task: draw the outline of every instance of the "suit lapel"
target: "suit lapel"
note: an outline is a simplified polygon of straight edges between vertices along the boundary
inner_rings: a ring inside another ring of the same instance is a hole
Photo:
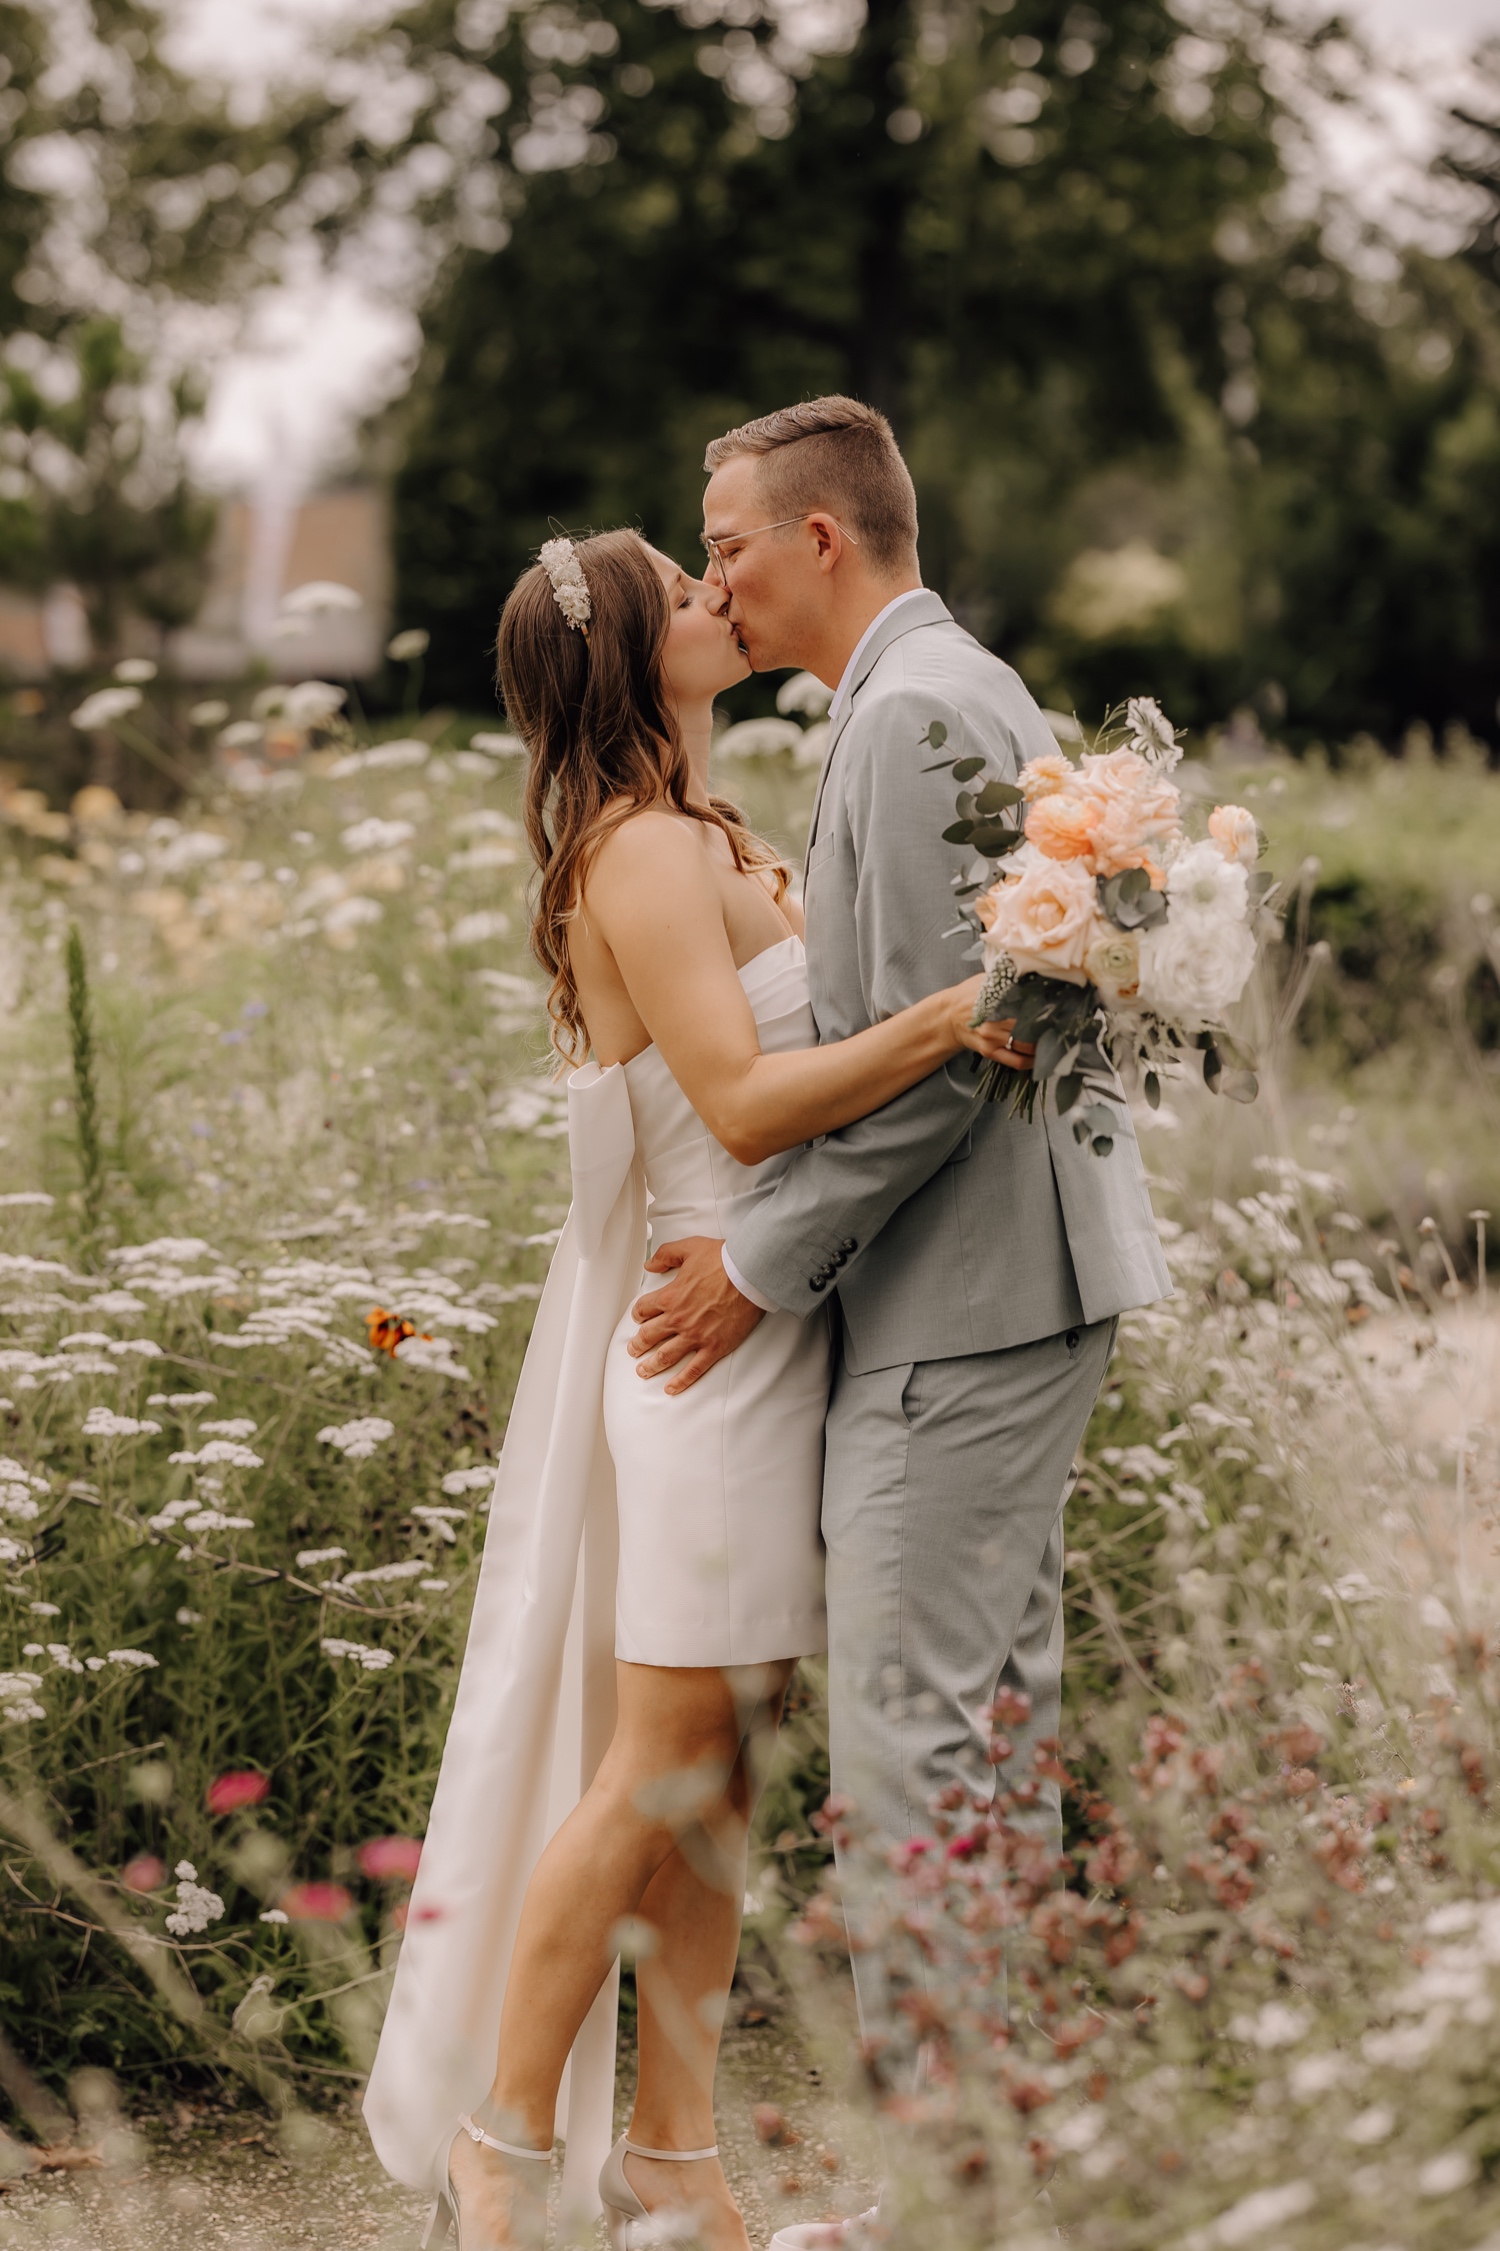
[[[880,657],[903,635],[916,629],[952,620],[941,598],[927,589],[905,601],[882,623],[861,653],[841,714],[829,741],[818,780],[808,838],[809,847],[816,838],[823,801],[837,748],[852,715],[856,698]]]

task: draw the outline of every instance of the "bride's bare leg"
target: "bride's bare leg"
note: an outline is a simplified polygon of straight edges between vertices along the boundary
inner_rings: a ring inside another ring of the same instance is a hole
[[[655,1934],[655,1950],[637,1959],[639,2074],[629,2136],[648,2148],[704,2147],[715,2140],[713,2090],[722,2021],[738,1953],[749,1827],[773,1748],[792,1665],[779,1664],[730,1673],[745,1731],[727,1789],[709,1824],[713,1844],[700,1832],[686,1836],[651,1881],[638,1913]],[[748,2239],[717,2160],[671,2165],[629,2156],[626,2171],[641,2198],[653,2210],[670,2203],[697,2204],[702,2215],[702,2232],[712,2251],[740,2251]]]
[[[737,1929],[740,1894],[729,1889],[732,1866],[743,1876],[744,1789],[737,1785],[747,1727],[735,1680],[714,1669],[617,1665],[617,1729],[594,1782],[537,1864],[524,1904],[502,2015],[497,2073],[482,2123],[502,2138],[541,2148],[550,2142],[561,2072],[580,2025],[615,1957],[618,1923],[638,1913],[652,1880],[681,1843],[700,1872],[697,1894],[683,1893],[677,1919],[691,1931],[701,1910],[723,1900],[733,1909]],[[456,2188],[475,2220],[502,2242],[523,2240],[533,2226],[535,2191],[515,2166],[459,2138],[452,2159]],[[727,1986],[721,1940],[714,1956],[720,1991]],[[657,2146],[703,2146],[674,2132]]]

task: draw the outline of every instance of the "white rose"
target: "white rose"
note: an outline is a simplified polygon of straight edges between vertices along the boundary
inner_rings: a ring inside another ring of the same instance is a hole
[[[1255,961],[1255,940],[1246,923],[1191,913],[1171,917],[1140,934],[1139,1004],[1190,1030],[1218,1020],[1241,995]]]
[[[1083,967],[1086,954],[1099,929],[1095,880],[1079,862],[1055,862],[1039,855],[1039,862],[997,887],[987,899],[988,923],[985,935],[985,959],[991,967],[1001,955],[1012,961],[1018,974],[1033,973],[1081,985],[1088,981]]]
[[[1248,909],[1248,882],[1245,867],[1226,858],[1215,841],[1201,841],[1179,852],[1166,873],[1166,889],[1171,917],[1243,922]]]
[[[1105,926],[1096,937],[1085,957],[1085,973],[1107,1002],[1113,1005],[1134,1001],[1138,997],[1140,974],[1140,933]]]

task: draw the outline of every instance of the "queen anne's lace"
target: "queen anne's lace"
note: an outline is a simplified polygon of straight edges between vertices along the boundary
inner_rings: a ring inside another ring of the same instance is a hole
[[[589,589],[573,543],[570,538],[560,537],[544,543],[539,550],[539,560],[550,580],[555,601],[570,625],[587,635],[587,627],[592,615],[592,604]]]

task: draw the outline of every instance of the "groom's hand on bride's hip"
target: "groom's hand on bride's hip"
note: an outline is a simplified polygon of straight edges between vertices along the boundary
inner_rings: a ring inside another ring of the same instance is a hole
[[[678,1395],[739,1346],[764,1314],[735,1288],[724,1271],[721,1241],[711,1238],[685,1238],[661,1247],[647,1263],[647,1271],[667,1277],[661,1288],[640,1296],[631,1310],[639,1325],[627,1348],[639,1363],[637,1374],[648,1380],[671,1368],[674,1372],[665,1389],[668,1395]]]

